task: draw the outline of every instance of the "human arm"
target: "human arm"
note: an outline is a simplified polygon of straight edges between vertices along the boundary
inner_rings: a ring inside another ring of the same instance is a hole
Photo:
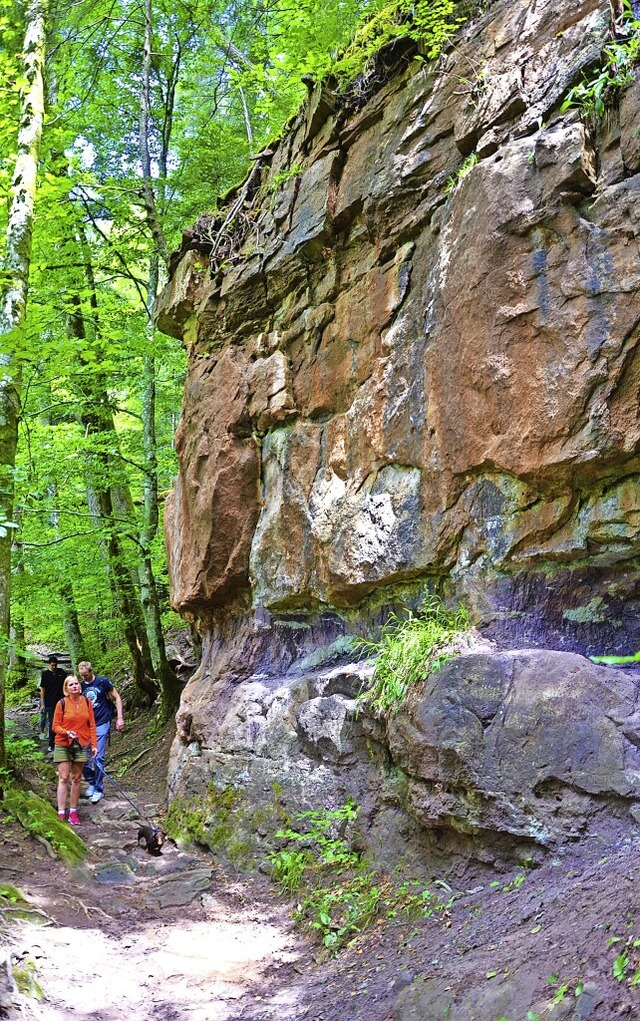
[[[125,728],[125,723],[123,713],[123,706],[121,697],[114,686],[110,692],[110,696],[116,704],[116,730],[121,731]]]
[[[63,722],[63,714],[62,701],[59,701],[55,708],[52,726],[52,730],[56,735],[65,736],[69,736]]]
[[[90,740],[91,752],[94,757],[97,755],[97,735],[94,712],[92,704],[88,699],[87,704],[89,712],[88,714],[89,718]]]

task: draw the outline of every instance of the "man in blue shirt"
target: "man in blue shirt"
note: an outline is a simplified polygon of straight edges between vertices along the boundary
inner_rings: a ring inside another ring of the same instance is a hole
[[[83,661],[77,666],[82,682],[82,692],[92,704],[95,718],[97,735],[97,753],[92,762],[84,766],[83,775],[89,784],[84,795],[91,799],[92,804],[96,804],[104,797],[104,769],[107,743],[113,714],[116,713],[116,730],[121,731],[125,726],[123,714],[122,700],[109,678],[94,675],[91,662]]]

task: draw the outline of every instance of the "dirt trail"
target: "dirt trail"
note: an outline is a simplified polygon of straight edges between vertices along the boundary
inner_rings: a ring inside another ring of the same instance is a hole
[[[297,955],[285,912],[277,905],[266,907],[255,901],[252,891],[240,885],[220,898],[216,893],[216,876],[210,862],[170,846],[160,858],[150,858],[135,843],[137,825],[129,820],[133,814],[126,802],[110,799],[95,807],[82,807],[82,834],[93,850],[85,876],[66,874],[56,865],[52,883],[43,890],[41,882],[28,878],[20,883],[24,893],[56,923],[45,926],[25,924],[15,952],[37,958],[38,978],[47,998],[33,1015],[47,1021],[64,1017],[136,1021],[152,1018],[164,1021],[229,1021],[240,1017],[285,1018],[298,1016],[286,993],[273,992],[275,972],[295,962]],[[265,992],[265,973],[270,972],[268,996]]]
[[[399,912],[380,919],[334,959],[318,963],[318,948],[299,939],[291,928],[289,904],[281,902],[262,875],[237,878],[221,871],[213,855],[165,847],[162,857],[152,858],[137,845],[138,818],[134,809],[112,789],[99,805],[81,804],[81,834],[91,848],[87,869],[73,875],[17,826],[0,826],[0,882],[17,884],[49,921],[35,915],[18,925],[11,946],[16,967],[33,962],[46,999],[3,1014],[0,968],[0,1016],[14,1021],[256,1021],[426,1021],[447,1017],[454,1021],[526,1021],[608,1021],[640,1017],[640,838],[623,820],[590,839],[555,848],[538,868],[465,870],[445,877],[454,889],[427,918]],[[121,783],[146,816],[154,818],[162,802],[169,734],[162,735],[138,762],[149,722],[141,721],[113,742],[113,767],[133,762]],[[434,890],[452,888],[435,879]],[[53,800],[53,772],[47,793]]]
[[[10,831],[0,845],[0,881],[18,885],[33,905],[49,918],[45,925],[37,914],[19,925],[12,944],[13,962],[35,962],[35,976],[46,997],[39,1003],[31,998],[21,1015],[44,1021],[94,1018],[111,1021],[285,1021],[305,1014],[295,991],[299,952],[286,907],[276,902],[258,879],[231,881],[220,872],[211,855],[186,852],[166,843],[161,857],[151,857],[137,844],[138,816],[129,803],[107,784],[105,799],[96,806],[81,798],[79,833],[91,849],[86,868],[72,872],[51,858],[24,833]],[[145,817],[153,819],[158,813],[165,767],[156,765],[121,782]]]

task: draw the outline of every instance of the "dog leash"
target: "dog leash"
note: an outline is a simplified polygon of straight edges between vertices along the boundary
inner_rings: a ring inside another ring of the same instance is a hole
[[[153,831],[158,829],[155,826],[126,793],[121,786],[104,768],[100,767],[104,775],[116,789],[129,803],[137,813],[139,817],[149,825]],[[89,757],[87,765],[97,768],[97,765],[93,756],[89,752]]]

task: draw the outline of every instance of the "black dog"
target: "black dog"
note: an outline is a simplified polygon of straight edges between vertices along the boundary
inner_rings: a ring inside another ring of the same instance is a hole
[[[144,847],[151,856],[160,856],[162,853],[162,846],[165,841],[165,833],[160,829],[150,825],[140,826],[138,833],[138,842],[139,846]]]

